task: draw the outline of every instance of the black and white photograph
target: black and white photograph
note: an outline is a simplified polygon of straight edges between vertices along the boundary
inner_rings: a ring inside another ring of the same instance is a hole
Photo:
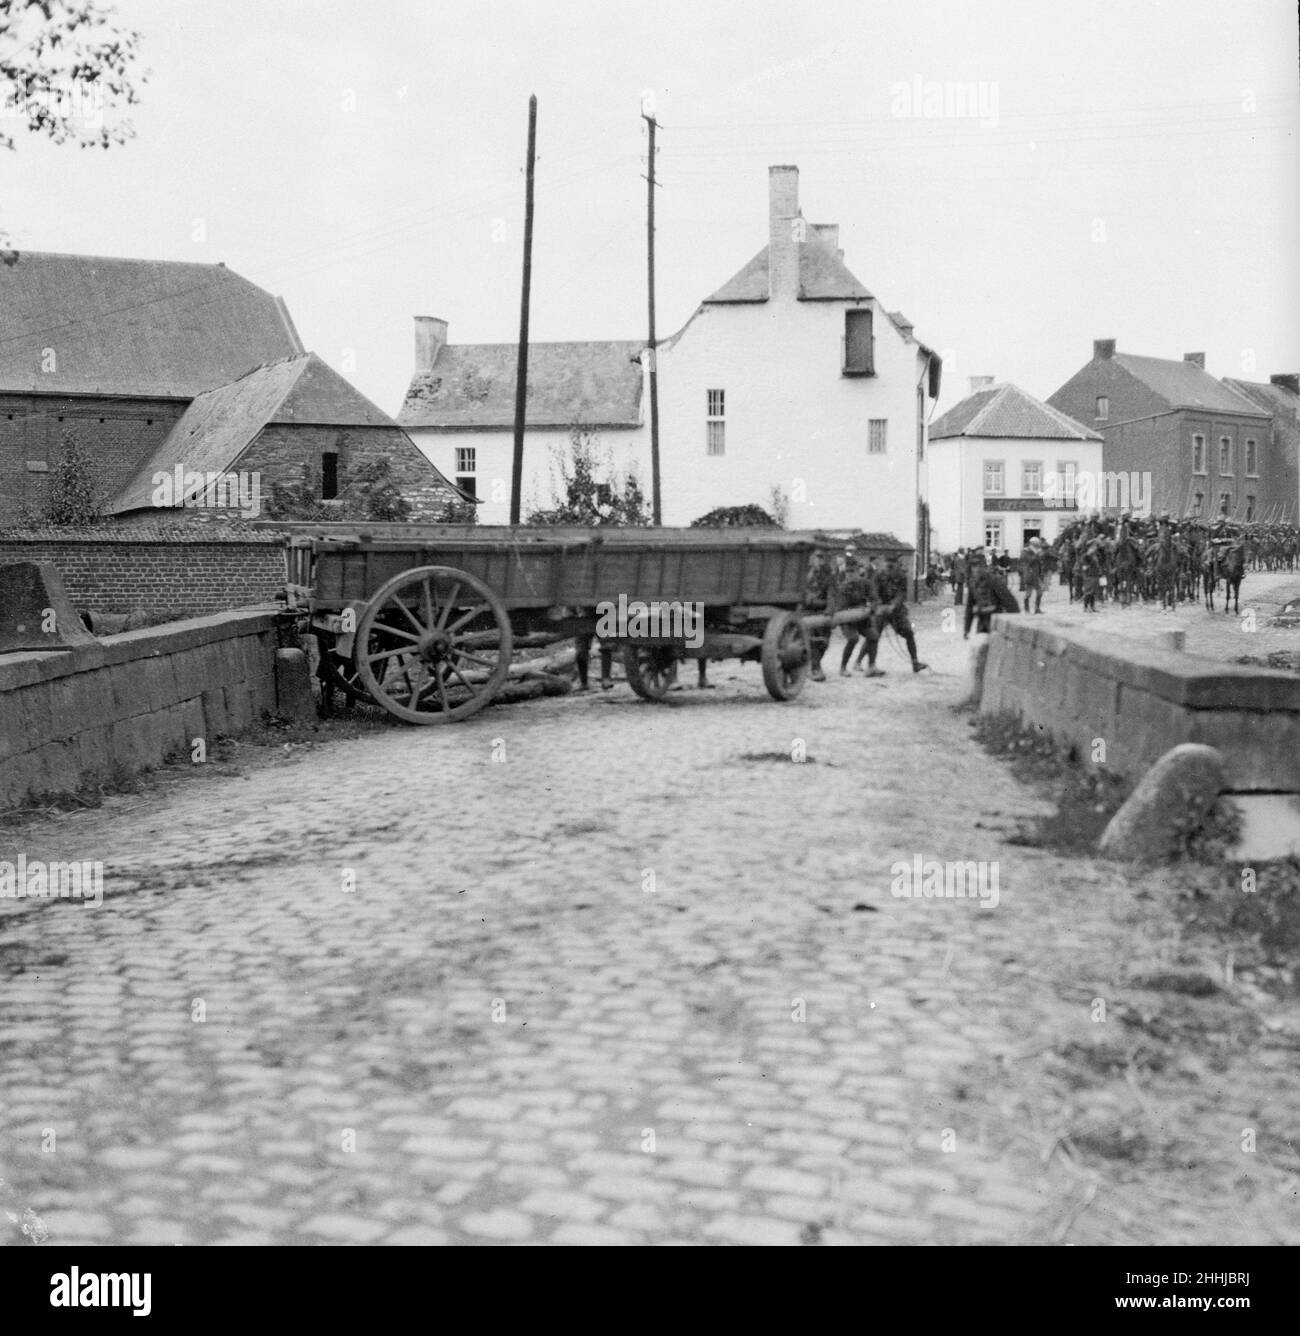
[[[1300,93],[1293,0],[820,0],[463,0],[0,0],[0,1241],[23,1254],[41,1305],[173,1319],[202,1309],[162,1280],[208,1247],[1049,1247],[1090,1281],[1094,1310],[1251,1308],[1278,1247],[1300,1244]]]

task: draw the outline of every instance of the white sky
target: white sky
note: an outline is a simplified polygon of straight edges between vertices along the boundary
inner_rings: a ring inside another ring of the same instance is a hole
[[[410,376],[413,314],[448,318],[453,342],[508,342],[517,337],[528,94],[540,98],[532,330],[534,339],[643,337],[646,329],[645,192],[640,94],[654,88],[659,119],[658,328],[664,338],[766,242],[767,165],[798,164],[805,217],[839,224],[848,267],[891,309],[903,309],[924,341],[947,354],[944,409],[964,395],[969,374],[991,373],[1044,398],[1090,357],[1093,338],[1116,337],[1120,350],[1172,357],[1204,349],[1211,373],[1259,379],[1300,367],[1300,128],[1294,0],[978,0],[775,1],[467,0],[452,4],[396,0],[118,0],[121,19],[141,30],[149,79],[134,117],[137,139],[107,152],[56,147],[20,133],[17,152],[0,154],[0,224],[21,248],[184,260],[220,261],[286,299],[305,342],[392,413]],[[997,120],[892,116],[894,84],[922,81],[987,83]]]

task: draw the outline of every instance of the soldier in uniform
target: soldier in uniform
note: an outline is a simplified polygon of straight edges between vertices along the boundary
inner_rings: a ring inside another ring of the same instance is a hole
[[[806,603],[809,610],[813,612],[834,614],[836,602],[836,583],[834,569],[821,551],[815,551],[811,559],[806,588]],[[822,659],[829,646],[832,628],[827,627],[809,632],[810,660],[810,675],[813,681],[825,681]]]
[[[963,638],[969,638],[971,627],[975,622],[977,633],[986,634],[990,631],[992,613],[997,610],[997,599],[993,589],[991,573],[982,548],[974,548],[970,556],[968,566],[968,576]]]
[[[907,610],[908,577],[899,554],[893,554],[876,580],[878,607],[874,621],[873,634],[867,638],[866,648],[868,656],[867,676],[882,676],[884,671],[875,666],[880,634],[891,625],[905,643],[911,660],[913,672],[919,672],[929,666],[918,658],[915,637]]]
[[[862,560],[851,548],[846,554],[846,562],[842,590],[842,602],[847,609],[862,606],[869,608],[868,615],[860,622],[843,624],[845,643],[841,657],[841,676],[850,676],[849,662],[860,638],[864,640],[864,651],[875,633],[874,611],[878,600],[875,571],[871,562]],[[862,655],[860,650],[859,663]]]
[[[1041,538],[1033,537],[1022,555],[1021,568],[1022,592],[1027,595],[1025,602],[1027,610],[1032,596],[1033,603],[1032,612],[1042,613],[1041,604],[1043,593],[1044,569],[1044,551]]]

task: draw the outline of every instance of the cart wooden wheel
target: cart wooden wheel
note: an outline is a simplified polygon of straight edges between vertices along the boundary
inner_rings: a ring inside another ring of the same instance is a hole
[[[373,701],[402,721],[424,725],[451,723],[475,714],[492,700],[507,678],[513,647],[512,628],[504,604],[490,588],[476,577],[452,567],[428,566],[405,571],[382,586],[367,605],[357,624],[354,653],[358,685]]]
[[[808,637],[800,619],[793,612],[783,611],[768,620],[763,636],[761,659],[764,682],[771,696],[778,700],[791,700],[800,693],[809,673],[810,651]]]
[[[647,645],[630,642],[624,645],[623,652],[624,669],[629,684],[636,694],[647,700],[656,701],[664,697],[675,679],[676,655],[671,647],[660,645]]]

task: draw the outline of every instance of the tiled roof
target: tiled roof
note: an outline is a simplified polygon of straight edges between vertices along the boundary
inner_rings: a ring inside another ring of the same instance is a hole
[[[642,369],[639,359],[645,345],[636,341],[530,343],[528,357],[527,425],[531,427],[568,427],[576,421],[596,427],[635,426],[641,422]],[[397,420],[403,427],[505,428],[513,425],[515,411],[517,344],[468,344],[442,346],[431,372],[418,372],[413,378]]]
[[[1056,409],[1009,383],[977,391],[930,424],[929,440],[959,437],[1102,440],[1100,435]]]
[[[187,398],[232,380],[259,365],[304,352],[282,302],[222,265],[124,259],[22,251],[14,266],[0,264],[0,391],[97,394]]]
[[[805,241],[799,244],[799,299],[804,300],[866,300],[872,295],[847,268],[836,249],[823,239],[815,228],[809,228]],[[729,304],[767,301],[769,297],[769,248],[765,246],[731,279],[705,300],[705,304]]]
[[[1235,379],[1225,378],[1224,383],[1270,413],[1294,422],[1300,402],[1300,397],[1281,386],[1270,383],[1258,383]]]
[[[157,471],[171,475],[179,464],[185,472],[220,473],[230,469],[262,430],[269,424],[394,427],[393,421],[313,353],[263,366],[235,381],[197,396],[161,443],[116,496],[108,509],[115,514],[153,506],[153,476]]]
[[[1134,376],[1168,403],[1171,408],[1199,408],[1240,413],[1258,412],[1258,406],[1215,378],[1197,364],[1185,361],[1117,353],[1112,357],[1115,363]]]

